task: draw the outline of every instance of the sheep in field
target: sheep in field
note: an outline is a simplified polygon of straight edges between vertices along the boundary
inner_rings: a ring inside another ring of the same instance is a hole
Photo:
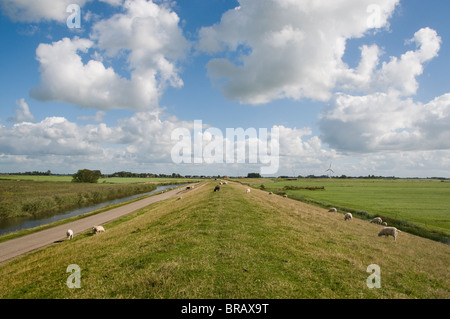
[[[384,226],[388,226],[387,222],[382,222],[383,227]]]
[[[181,200],[182,198],[183,197],[178,197],[177,200]]]
[[[246,191],[247,194],[251,192],[249,191],[251,191],[248,187]]]
[[[73,231],[70,229],[68,229],[66,233],[67,237],[69,240],[72,239],[73,239]]]
[[[284,198],[288,198],[288,195],[283,195]]]
[[[220,186],[218,185],[216,185],[214,189],[214,193],[215,192],[220,190]]]
[[[375,217],[377,218],[373,218],[370,223],[382,224],[382,219],[379,217]]]
[[[384,235],[384,236],[388,237],[389,236],[393,236],[395,241],[399,232],[401,232],[401,231],[394,227],[385,227],[380,231],[378,235],[379,237]]]
[[[337,212],[337,209],[335,208],[331,208],[327,211],[330,212]]]
[[[273,193],[274,192],[269,192],[269,195],[272,195]]]
[[[94,234],[101,232],[105,232],[105,230],[103,226],[93,226],[92,230]]]
[[[346,213],[344,217],[344,219],[345,221],[350,220],[352,220],[352,214],[350,213]]]

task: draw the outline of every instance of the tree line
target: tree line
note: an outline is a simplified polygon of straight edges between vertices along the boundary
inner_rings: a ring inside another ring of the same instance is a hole
[[[182,178],[181,174],[173,173],[171,175],[165,174],[138,173],[127,172],[125,171],[118,172],[111,174],[106,175],[102,175],[100,170],[81,169],[76,173],[71,176],[73,177],[72,182],[87,183],[97,183],[100,177],[120,177],[151,178]]]

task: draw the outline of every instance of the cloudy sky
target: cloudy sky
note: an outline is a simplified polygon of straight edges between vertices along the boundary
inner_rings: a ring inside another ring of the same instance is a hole
[[[246,175],[250,172],[258,172],[266,163],[261,156],[256,163],[247,155],[244,162],[209,163],[205,152],[199,162],[185,163],[174,162],[173,150],[182,137],[174,139],[173,133],[182,130],[195,139],[194,120],[203,124],[200,136],[203,146],[226,145],[226,129],[264,129],[269,133],[278,132],[279,168],[272,176],[322,174],[331,166],[335,175],[377,175],[407,177],[450,176],[450,25],[448,21],[449,1],[433,0],[152,0],[0,0],[0,172],[48,171],[55,173],[72,173],[81,168],[100,169],[104,174],[123,170],[135,172],[178,173],[185,175]],[[261,134],[255,137],[260,146],[268,142]],[[217,158],[218,146],[210,155]],[[236,155],[240,146],[236,142]]]

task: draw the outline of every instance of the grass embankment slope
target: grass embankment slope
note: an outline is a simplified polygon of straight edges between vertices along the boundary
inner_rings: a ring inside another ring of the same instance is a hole
[[[246,186],[228,183],[218,192],[213,192],[214,181],[184,196],[180,201],[174,198],[150,206],[106,226],[107,232],[95,235],[84,234],[0,266],[0,298],[283,298],[450,298],[450,281],[448,269],[450,262],[450,246],[402,232],[396,242],[392,238],[376,237],[382,227],[357,219],[345,223],[342,214],[332,214],[323,209],[257,190],[245,193]],[[81,289],[69,289],[65,283],[70,274],[65,271],[69,264],[77,264],[81,269]],[[365,271],[370,264],[378,264],[381,269],[381,289],[369,289],[365,283],[370,274]]]
[[[388,180],[384,179],[300,179],[296,181],[276,180],[270,183],[262,182],[254,187],[264,184],[265,190],[285,194],[292,198],[326,207],[336,207],[341,211],[347,210],[353,213],[354,217],[369,218],[380,216],[390,225],[402,228],[421,236],[438,240],[443,240],[450,237],[450,181],[411,179]],[[314,188],[325,188],[314,190],[304,189],[305,187]]]

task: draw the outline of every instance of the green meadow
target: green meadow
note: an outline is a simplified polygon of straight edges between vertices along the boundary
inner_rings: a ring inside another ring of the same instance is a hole
[[[150,179],[140,178],[116,178],[100,179],[98,183],[94,184],[86,183],[71,183],[72,176],[31,176],[19,175],[15,176],[7,175],[2,175],[0,178],[0,219],[18,218],[27,217],[34,217],[59,213],[78,208],[89,206],[110,200],[153,191],[159,184],[176,184],[189,182],[189,180],[183,179],[155,178]]]
[[[196,181],[196,179],[176,178],[150,178],[128,177],[111,177],[105,178],[103,177],[98,179],[98,184],[119,184],[142,183],[173,183]],[[65,182],[72,182],[72,175],[48,175],[50,176],[42,175],[0,175],[0,180],[32,181]]]
[[[450,237],[450,181],[415,179],[301,179],[290,181],[278,179],[268,183],[263,182],[266,191],[270,191],[280,194],[286,194],[292,198],[326,207],[335,207],[342,211],[349,211],[363,218],[371,218],[379,215],[390,224],[416,231],[417,234],[438,237]],[[259,188],[262,183],[251,186]]]
[[[184,195],[181,200],[174,198],[159,202],[105,225],[106,232],[95,235],[87,232],[9,262],[0,266],[0,298],[80,298],[225,299],[246,298],[267,299],[355,298],[362,299],[407,298],[450,299],[450,279],[448,269],[450,262],[450,246],[403,232],[396,239],[376,236],[382,227],[360,219],[345,222],[342,214],[329,214],[326,209],[254,189],[247,195],[245,186],[233,182],[222,186],[220,192],[213,192],[215,180]],[[369,288],[366,281],[371,273],[366,270],[372,264],[379,265],[381,272],[381,288]],[[67,266],[77,264],[80,270],[80,288],[69,288]]]

